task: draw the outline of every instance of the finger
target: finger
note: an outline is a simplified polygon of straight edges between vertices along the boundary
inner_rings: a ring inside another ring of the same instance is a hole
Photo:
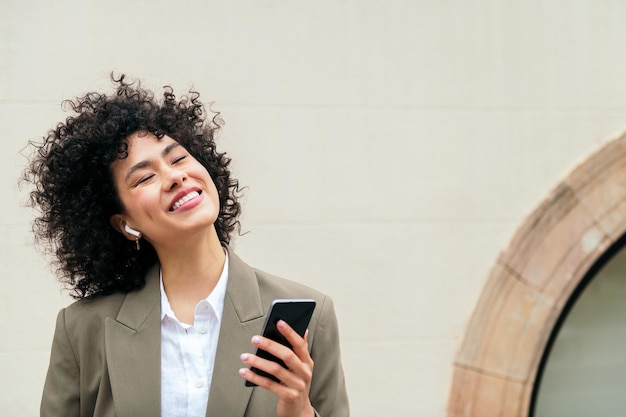
[[[253,372],[258,370],[261,376],[266,376],[262,373],[264,372],[271,375],[276,378],[282,381],[288,378],[289,370],[287,369],[281,364],[272,360],[261,357],[256,355],[246,353],[241,355],[241,361],[246,364],[253,368]]]
[[[285,364],[286,368],[280,364],[256,355],[250,355],[246,354],[242,355],[242,361],[252,366],[268,373],[276,377],[285,385],[301,388],[303,383],[308,385],[312,377],[313,361],[305,348],[304,353],[305,356],[301,359],[289,348],[281,344],[270,339],[259,336],[254,336],[251,343],[259,349],[269,353],[279,359]]]
[[[292,402],[303,395],[308,401],[308,390],[304,391],[295,389],[276,382],[268,378],[259,375],[247,368],[240,368],[239,373],[244,379],[253,383],[259,387],[267,390],[277,396],[279,400],[279,403],[285,401]]]
[[[295,354],[291,348],[269,338],[256,335],[252,338],[251,343],[259,349],[264,351],[284,361],[290,356],[295,356]]]
[[[308,328],[305,332],[304,339],[285,322],[280,319],[276,326],[279,331],[289,342],[293,348],[293,352],[297,359],[288,357],[284,358],[281,358],[286,364],[290,368],[306,381],[310,381],[314,364],[309,352],[307,340],[308,338]]]
[[[283,320],[279,320],[277,323],[277,327],[279,331],[287,340],[291,345],[296,355],[302,360],[307,362],[310,358],[308,350],[308,345],[305,339],[300,336],[296,331]],[[308,333],[308,328],[305,333],[305,338]]]
[[[282,360],[291,373],[287,374],[281,373],[285,377],[282,377],[269,371],[284,383],[291,385],[291,380],[299,388],[301,381],[308,385],[312,378],[314,363],[308,351],[308,346],[305,340],[298,335],[294,330],[283,321],[277,323],[278,330],[287,338],[291,337],[290,343],[294,343],[294,350],[291,349],[270,339],[259,337],[253,337],[252,343],[260,349],[264,350]]]
[[[266,377],[260,375],[248,368],[239,368],[239,374],[246,380],[253,383],[258,386],[266,389],[278,395],[280,385],[274,381]]]
[[[294,373],[275,362],[251,354],[243,353],[241,357],[242,362],[254,369],[243,368],[239,370],[240,375],[249,381],[269,390],[280,396],[286,388],[297,391],[305,388],[306,384],[302,379],[297,377]],[[277,382],[268,377],[257,373],[255,370],[263,371],[279,379],[281,382]]]

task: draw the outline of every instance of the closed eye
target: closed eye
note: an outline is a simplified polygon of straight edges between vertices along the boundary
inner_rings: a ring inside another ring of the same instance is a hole
[[[172,164],[175,164],[183,160],[188,156],[184,155],[183,155],[178,157],[173,160]]]
[[[136,186],[137,186],[148,181],[154,177],[154,174],[150,174],[140,178],[135,185]]]

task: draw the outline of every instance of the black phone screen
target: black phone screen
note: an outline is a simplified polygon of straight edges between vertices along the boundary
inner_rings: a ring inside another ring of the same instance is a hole
[[[279,299],[273,301],[271,309],[266,319],[263,330],[262,335],[286,346],[292,348],[288,341],[280,333],[277,328],[277,321],[282,320],[291,326],[302,338],[306,330],[315,308],[315,301],[311,299]],[[271,354],[261,349],[257,349],[256,355],[263,358],[279,363],[281,366],[286,367],[283,361]],[[274,376],[253,367],[251,370],[258,374],[279,382],[281,381]],[[246,380],[246,386],[254,386],[256,385]]]

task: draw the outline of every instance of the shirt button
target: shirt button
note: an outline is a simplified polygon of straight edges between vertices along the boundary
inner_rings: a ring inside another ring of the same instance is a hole
[[[200,326],[198,329],[199,333],[204,334],[208,331],[207,330],[205,326]]]
[[[204,385],[202,381],[201,382],[200,380],[196,382],[195,385],[196,388],[200,388]]]

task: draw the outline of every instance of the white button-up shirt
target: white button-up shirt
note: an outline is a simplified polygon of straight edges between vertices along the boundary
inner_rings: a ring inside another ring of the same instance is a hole
[[[163,286],[162,276],[160,285],[161,291],[161,417],[204,417],[211,385],[227,283],[228,279],[228,253],[226,259],[222,273],[216,286],[209,296],[196,305],[193,325],[180,322],[172,310]]]

